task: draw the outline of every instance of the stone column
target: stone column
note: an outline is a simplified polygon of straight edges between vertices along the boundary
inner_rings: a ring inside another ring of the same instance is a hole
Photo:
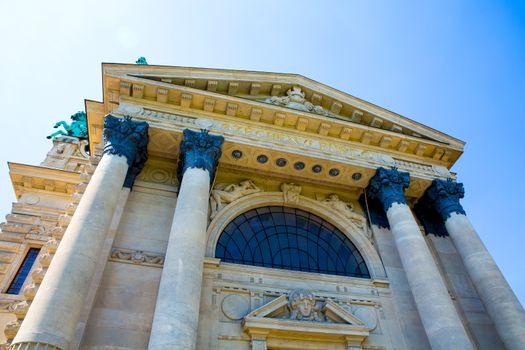
[[[65,350],[70,348],[80,316],[96,267],[124,182],[131,165],[143,163],[146,158],[146,148],[148,140],[148,124],[144,122],[134,122],[129,118],[121,119],[108,115],[105,120],[104,139],[105,143],[104,154],[93,175],[85,191],[26,316],[12,344],[11,349],[58,349]]]
[[[424,207],[436,212],[445,224],[446,229],[462,259],[464,266],[493,322],[499,335],[507,349],[523,349],[525,345],[525,311],[475,230],[466,215],[459,201],[464,195],[463,184],[454,182],[450,180],[435,180],[420,201]]]
[[[429,249],[416,221],[406,202],[403,191],[409,184],[409,174],[392,169],[379,168],[367,187],[367,194],[370,199],[380,201],[386,213],[388,220],[400,257],[404,269],[423,325],[431,346],[433,350],[458,349],[474,349],[454,306]]]
[[[197,336],[203,266],[205,251],[209,201],[210,183],[214,177],[215,170],[221,153],[221,147],[224,140],[222,136],[212,136],[205,131],[197,132],[185,129],[180,151],[179,174],[182,178],[159,287],[148,349],[153,350],[169,349],[174,350],[190,350],[195,349]]]

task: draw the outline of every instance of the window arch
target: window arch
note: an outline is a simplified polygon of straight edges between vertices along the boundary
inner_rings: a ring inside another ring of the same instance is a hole
[[[281,206],[271,206],[252,209],[238,216],[227,225],[220,236],[215,249],[215,256],[223,261],[240,264],[346,276],[370,278],[368,269],[360,253],[354,245],[338,228],[321,218],[315,215],[300,209]]]

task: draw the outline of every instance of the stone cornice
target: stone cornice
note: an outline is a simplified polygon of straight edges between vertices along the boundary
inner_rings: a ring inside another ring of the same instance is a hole
[[[450,167],[461,153],[464,143],[455,139],[390,112],[379,117],[379,123],[386,122],[401,123],[403,127],[412,129],[421,134],[439,140],[434,141],[379,128],[355,123],[349,120],[336,119],[315,114],[269,104],[248,99],[190,87],[171,84],[128,75],[130,71],[128,66],[128,70],[119,70],[107,69],[104,77],[105,87],[105,106],[108,111],[116,107],[123,96],[131,96],[144,101],[156,100],[171,106],[179,106],[185,109],[191,108],[202,113],[212,110],[214,116],[225,115],[232,115],[238,118],[251,119],[262,124],[282,123],[284,127],[302,129],[310,133],[327,134],[333,138],[339,138],[343,140],[349,140],[372,147],[381,148],[388,152],[415,155]],[[344,97],[349,95],[340,93]],[[124,89],[120,84],[124,84]]]
[[[79,173],[44,167],[28,165],[8,162],[11,180],[17,197],[18,199],[23,192],[23,189],[34,191],[45,191],[52,192],[63,195],[72,195],[75,191],[75,185],[81,182]]]

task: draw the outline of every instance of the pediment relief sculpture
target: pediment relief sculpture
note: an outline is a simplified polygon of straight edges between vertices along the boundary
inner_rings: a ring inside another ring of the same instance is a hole
[[[211,212],[210,217],[212,220],[216,215],[217,213],[227,205],[240,198],[251,194],[263,191],[258,187],[255,184],[252,180],[244,180],[237,184],[227,184],[225,183],[217,184],[211,192],[210,201]]]
[[[305,94],[299,86],[295,86],[287,91],[287,96],[272,96],[259,101],[262,102],[285,107],[303,111],[317,114],[329,117],[337,117],[337,115],[327,111],[320,105],[315,105],[305,99]]]
[[[288,341],[285,339],[297,339],[297,337],[308,337],[312,342],[312,349],[325,349],[326,345],[340,342],[355,346],[359,346],[369,336],[371,329],[360,319],[332,300],[322,301],[317,299],[312,292],[306,289],[298,289],[291,291],[288,295],[284,294],[247,314],[243,320],[243,328],[252,337],[252,343],[261,342],[261,348],[264,349],[276,341]]]
[[[310,290],[299,288],[291,291],[288,295],[284,294],[268,303],[249,313],[243,318],[246,320],[252,318],[263,318],[284,321],[294,321],[323,323],[333,323],[344,324],[366,328],[365,323],[350,312],[332,300],[323,301],[319,301]]]

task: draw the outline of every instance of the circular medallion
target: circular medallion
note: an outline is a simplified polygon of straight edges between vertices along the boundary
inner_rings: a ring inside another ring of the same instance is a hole
[[[250,310],[250,302],[247,296],[236,294],[232,294],[225,297],[222,302],[221,307],[223,312],[225,316],[232,320],[239,320],[243,318]]]
[[[283,167],[287,164],[287,160],[283,158],[278,158],[276,161],[276,165],[280,167]]]
[[[322,166],[320,165],[315,165],[312,167],[312,171],[315,173],[320,173],[322,170]]]
[[[156,183],[163,183],[167,182],[170,176],[168,171],[167,171],[163,169],[154,169],[150,172],[149,176],[151,180],[152,181]]]
[[[34,205],[38,203],[40,199],[39,195],[29,194],[25,196],[24,201],[25,203],[30,205]]]
[[[340,170],[336,168],[333,168],[329,170],[329,175],[333,177],[338,176],[340,174]]]
[[[232,153],[231,152],[233,158],[237,159],[241,158],[243,154],[242,151],[238,150],[233,150]]]
[[[352,179],[355,181],[357,181],[361,179],[362,178],[362,174],[358,172],[352,174]]]
[[[262,164],[266,163],[268,161],[268,157],[265,155],[260,155],[257,157],[257,161]]]
[[[301,170],[305,168],[305,164],[302,162],[297,162],[294,164],[294,168],[297,170]]]

